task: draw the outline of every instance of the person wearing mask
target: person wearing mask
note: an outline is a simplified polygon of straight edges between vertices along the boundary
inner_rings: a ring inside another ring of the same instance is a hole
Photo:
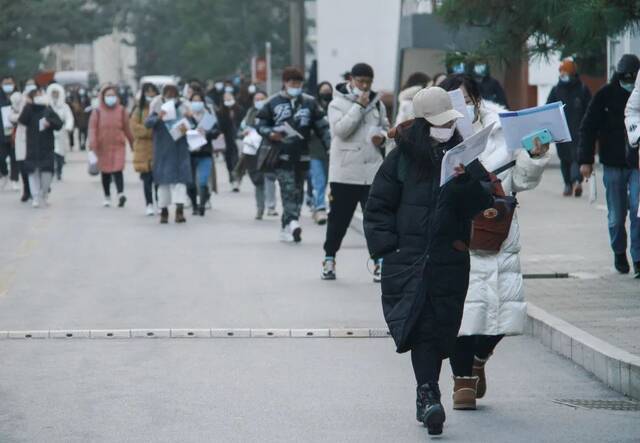
[[[146,207],[145,214],[149,216],[155,216],[153,193],[153,175],[152,171],[153,157],[152,130],[146,127],[144,123],[149,114],[150,104],[159,93],[157,87],[151,83],[145,83],[141,89],[140,96],[131,113],[129,122],[134,138],[133,149],[134,155],[133,160],[134,170],[140,174],[140,178],[143,183],[143,189]]]
[[[508,105],[506,95],[499,81],[491,76],[489,65],[486,61],[479,61],[474,64],[473,69],[473,77],[477,83],[483,100],[495,103],[507,109]]]
[[[185,114],[192,126],[196,130],[206,139],[206,143],[199,146],[190,146],[191,156],[191,163],[193,176],[192,183],[188,188],[189,197],[191,201],[194,215],[204,216],[206,211],[206,206],[209,201],[211,194],[209,188],[209,181],[212,169],[213,157],[213,152],[211,144],[211,140],[217,137],[220,133],[214,111],[208,108],[205,102],[205,95],[196,88],[190,97],[189,109]],[[213,126],[207,129],[199,127],[204,118],[213,122]]]
[[[580,125],[585,114],[591,98],[591,94],[589,90],[581,81],[578,74],[576,63],[570,58],[565,58],[561,63],[559,69],[559,83],[553,87],[547,99],[547,103],[561,101],[564,105],[564,111],[572,139],[570,142],[556,144],[561,163],[561,168],[564,184],[563,195],[579,197],[583,194],[582,179],[578,163],[578,144]]]
[[[465,301],[463,318],[454,350],[450,357],[450,361],[454,378],[453,409],[476,409],[476,399],[484,397],[486,390],[485,364],[499,342],[505,335],[523,335],[526,318],[526,305],[524,297],[523,277],[520,265],[519,221],[516,214],[513,218],[508,235],[497,252],[470,249],[470,281]],[[486,148],[478,159],[487,171],[502,171],[496,174],[506,195],[511,195],[533,189],[540,183],[545,168],[550,158],[548,144],[539,145],[529,153],[523,149],[507,147],[499,117],[506,109],[492,101],[483,99],[478,85],[474,79],[467,75],[450,76],[441,83],[441,87],[448,91],[460,89],[464,96],[469,114],[473,121],[473,131],[477,132],[494,124]]]
[[[427,74],[420,72],[415,72],[409,76],[400,93],[398,96],[398,109],[395,122],[395,126],[414,118],[413,105],[412,101],[417,92],[427,87],[431,80]]]
[[[22,95],[17,92],[11,95],[12,111],[12,120],[16,125],[14,149],[15,148],[16,163],[22,179],[23,191],[21,198],[21,202],[28,202],[31,198],[31,194],[29,185],[28,174],[24,163],[27,153],[27,140],[26,138],[27,130],[25,126],[19,123],[19,117],[22,111],[27,104],[32,102],[29,93],[37,89],[36,80],[30,79],[25,82],[25,84]]]
[[[385,106],[380,102],[381,95],[371,90],[375,71],[366,63],[358,63],[351,69],[351,82],[337,85],[333,100],[329,106],[328,114],[332,136],[329,167],[330,207],[324,247],[325,257],[322,264],[321,279],[326,280],[336,280],[336,256],[358,204],[364,212],[371,184],[384,158],[385,135],[389,127]],[[375,282],[380,280],[380,263],[376,262],[374,274]]]
[[[55,156],[55,173],[58,180],[62,180],[62,174],[65,161],[65,154],[70,148],[70,137],[75,126],[73,114],[65,99],[65,92],[63,87],[57,83],[53,83],[48,86],[47,91],[48,100],[51,107],[60,118],[63,123],[62,129],[54,132]]]
[[[47,97],[41,89],[36,89],[29,92],[29,101],[23,109],[17,121],[26,128],[26,157],[24,161],[24,167],[28,175],[33,207],[48,206],[48,195],[50,191],[53,176],[55,159],[54,154],[54,131],[60,130],[63,126],[61,119],[49,105]]]
[[[99,104],[91,114],[89,122],[89,138],[88,143],[91,150],[96,154],[98,161],[98,167],[101,173],[104,197],[103,207],[111,207],[111,181],[115,181],[118,197],[118,207],[124,207],[127,199],[124,193],[124,181],[123,172],[125,167],[126,143],[133,147],[134,138],[130,128],[126,110],[119,102],[116,86],[108,85],[101,89],[99,96]]]
[[[224,82],[221,80],[217,80],[213,85],[213,87],[209,90],[207,94],[208,96],[214,104],[217,109],[221,107],[222,105],[225,86]]]
[[[296,67],[286,67],[282,73],[283,89],[279,93],[269,98],[266,104],[257,114],[258,123],[257,128],[259,133],[277,154],[277,163],[275,173],[280,186],[283,209],[280,238],[284,242],[301,243],[302,228],[299,221],[304,195],[304,183],[309,167],[309,144],[312,131],[322,139],[325,147],[330,146],[330,137],[329,126],[324,112],[314,97],[302,93],[305,75]]]
[[[374,180],[364,214],[364,230],[371,257],[384,260],[381,285],[383,313],[399,353],[410,352],[417,385],[416,418],[426,426],[430,435],[442,434],[445,413],[441,400],[439,381],[442,361],[453,352],[461,320],[469,279],[469,247],[472,217],[493,204],[493,196],[481,182],[487,179],[487,173],[476,160],[466,168],[462,165],[455,167],[455,178],[440,186],[441,163],[445,153],[463,140],[456,128],[456,120],[464,116],[454,109],[448,93],[439,87],[428,87],[414,96],[415,118],[390,131],[388,136],[396,138],[397,147],[385,159]]]
[[[187,186],[192,183],[191,159],[187,141],[185,135],[188,129],[184,124],[179,124],[189,111],[188,105],[179,99],[179,94],[176,84],[168,83],[163,86],[162,95],[155,98],[150,105],[150,113],[145,122],[145,126],[153,130],[153,178],[158,187],[158,205],[161,209],[160,224],[167,224],[169,220],[169,207],[172,203],[176,205],[175,222],[179,224],[187,222],[183,211],[187,200]],[[175,108],[175,116],[168,114],[166,108]],[[172,136],[172,129],[174,134],[179,131],[177,139]]]
[[[628,158],[627,139],[625,124],[625,109],[630,99],[640,66],[640,61],[636,55],[626,54],[619,60],[614,74],[608,84],[597,91],[588,107],[580,128],[579,162],[582,175],[588,180],[592,175],[597,143],[600,162],[603,166],[603,180],[606,191],[606,200],[608,211],[608,222],[610,242],[614,255],[614,265],[617,271],[623,274],[631,272],[627,256],[628,241],[626,227],[627,215],[629,215],[630,225],[629,239],[635,277],[640,279],[640,220],[637,216],[640,190],[640,175],[637,158]]]
[[[328,170],[329,156],[327,150],[320,139],[317,136],[313,136],[310,145],[310,176],[313,192],[313,220],[319,225],[325,225],[327,221],[326,191]],[[333,88],[330,82],[321,82],[317,89],[316,97],[324,112],[327,113],[329,105],[333,98]]]
[[[16,160],[13,139],[14,124],[9,117],[12,105],[11,98],[16,89],[15,79],[10,76],[6,76],[1,79],[0,100],[0,108],[9,110],[9,112],[4,111],[1,121],[2,125],[2,129],[0,132],[0,190],[4,189],[10,180],[13,191],[19,191],[19,169]],[[7,168],[7,157],[10,161],[10,169]]]
[[[276,204],[275,201],[275,178],[273,173],[263,172],[257,168],[257,152],[262,142],[262,137],[257,133],[256,126],[256,114],[265,106],[267,99],[267,94],[259,90],[253,95],[254,105],[248,110],[244,119],[241,124],[241,129],[243,136],[243,147],[242,160],[248,172],[255,189],[256,209],[257,207],[256,220],[262,220],[266,209],[274,213]]]
[[[223,135],[226,148],[224,152],[224,157],[229,177],[229,181],[233,192],[239,192],[240,187],[239,178],[235,176],[234,171],[239,159],[238,147],[236,141],[240,124],[242,120],[242,113],[240,108],[236,101],[232,92],[225,92],[223,96],[223,102],[218,114],[219,128]],[[230,88],[227,85],[226,89]]]

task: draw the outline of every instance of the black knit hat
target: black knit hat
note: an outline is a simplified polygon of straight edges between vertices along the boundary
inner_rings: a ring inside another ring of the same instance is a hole
[[[351,72],[351,77],[363,77],[374,78],[374,73],[373,68],[369,65],[365,63],[358,63],[352,67]]]
[[[640,59],[636,55],[632,54],[624,54],[619,61],[616,68],[616,73],[621,74],[636,74],[640,68]]]

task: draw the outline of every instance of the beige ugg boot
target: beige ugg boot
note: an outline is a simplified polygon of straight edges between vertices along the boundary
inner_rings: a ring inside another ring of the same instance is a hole
[[[453,410],[476,410],[476,394],[478,381],[478,377],[474,376],[470,377],[454,377]]]
[[[477,395],[476,398],[479,399],[483,398],[486,393],[487,386],[486,382],[485,369],[485,365],[489,358],[483,359],[477,358],[479,357],[474,357],[474,360],[472,372],[472,376],[478,377]]]

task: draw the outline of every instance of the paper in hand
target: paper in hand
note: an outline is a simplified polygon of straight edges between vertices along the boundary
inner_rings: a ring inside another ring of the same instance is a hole
[[[164,118],[163,116],[163,121],[168,121],[175,120],[177,117],[177,113],[175,103],[173,100],[169,100],[162,104],[161,108],[162,109],[160,110],[165,112]]]
[[[187,140],[189,147],[189,151],[194,152],[200,150],[207,142],[206,138],[197,130],[188,130],[186,133]]]
[[[205,112],[203,117],[198,124],[198,128],[201,128],[205,130],[205,131],[209,131],[213,128],[216,123],[216,119],[211,113],[207,112]]]
[[[189,121],[188,120],[183,118],[171,127],[170,133],[173,139],[176,141],[178,140],[185,135],[182,131],[181,129],[183,126],[187,128],[187,130],[191,129],[191,125]]]
[[[508,112],[500,113],[499,116],[505,138],[507,149],[514,151],[522,148],[522,139],[532,133],[545,129],[549,130],[554,142],[559,143],[572,141],[572,139],[566,119],[563,106],[561,102],[556,102],[547,105],[526,109],[515,112]]]
[[[11,121],[10,122],[11,107],[12,106],[5,106],[1,108],[1,115],[3,127],[7,129],[14,127]]]
[[[38,123],[40,132],[45,131],[49,126],[47,121],[44,117],[40,119]]]
[[[461,164],[466,166],[479,157],[485,150],[488,142],[489,136],[494,127],[494,123],[488,126],[477,133],[471,136],[455,147],[446,152],[442,161],[440,186],[444,186],[448,182],[455,176],[455,168]]]
[[[463,92],[460,88],[449,92],[452,103],[454,109],[461,113],[465,117],[456,120],[456,126],[458,131],[465,140],[473,134],[473,116],[469,116]]]

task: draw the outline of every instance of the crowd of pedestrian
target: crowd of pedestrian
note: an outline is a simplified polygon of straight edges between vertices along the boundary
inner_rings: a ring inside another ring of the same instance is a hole
[[[434,436],[442,433],[445,415],[438,383],[443,359],[449,358],[454,377],[453,409],[472,410],[487,391],[485,365],[504,337],[523,334],[526,312],[520,256],[519,226],[514,195],[537,188],[550,157],[548,144],[536,140],[533,150],[507,145],[498,115],[507,109],[507,98],[500,84],[490,76],[488,62],[477,62],[471,70],[433,75],[417,72],[409,76],[399,95],[393,128],[381,94],[376,90],[374,69],[366,63],[356,63],[338,84],[323,82],[306,91],[304,72],[291,66],[282,71],[282,89],[270,97],[256,86],[235,79],[215,81],[208,89],[196,79],[184,83],[142,84],[136,97],[126,101],[117,85],[104,85],[93,105],[85,88],[68,91],[56,83],[45,86],[28,79],[20,92],[14,78],[3,77],[0,104],[3,110],[3,130],[0,134],[0,187],[23,188],[22,201],[37,207],[47,206],[54,176],[62,180],[66,153],[72,148],[76,130],[81,150],[88,149],[103,186],[103,205],[110,208],[112,182],[117,190],[117,207],[125,207],[124,171],[127,147],[133,151],[133,165],[141,180],[147,217],[158,214],[161,225],[170,223],[170,209],[175,207],[175,224],[187,222],[185,211],[190,204],[193,216],[204,217],[218,186],[215,157],[223,158],[231,191],[238,192],[246,174],[255,190],[255,219],[278,216],[276,189],[281,193],[280,241],[296,244],[302,242],[301,214],[306,202],[317,225],[326,225],[321,279],[337,280],[337,255],[358,205],[364,214],[364,228],[375,282],[381,283],[383,312],[398,352],[410,352],[417,385],[416,416]],[[628,236],[635,276],[640,279],[640,179],[638,149],[640,138],[640,59],[626,54],[618,63],[612,79],[593,96],[581,80],[576,62],[565,58],[559,66],[559,81],[548,96],[548,103],[562,101],[572,141],[557,144],[566,196],[582,196],[582,180],[591,178],[596,153],[603,165],[610,239],[615,268],[622,274],[632,270],[627,258]],[[475,162],[455,167],[455,177],[443,186],[440,174],[444,155],[463,140],[458,121],[467,116],[472,123],[472,132],[490,131],[486,149]],[[466,103],[466,116],[452,106],[450,91],[460,91]],[[507,223],[482,231],[480,227],[496,218],[495,214],[507,214]],[[630,221],[629,237],[626,231],[627,216]]]

